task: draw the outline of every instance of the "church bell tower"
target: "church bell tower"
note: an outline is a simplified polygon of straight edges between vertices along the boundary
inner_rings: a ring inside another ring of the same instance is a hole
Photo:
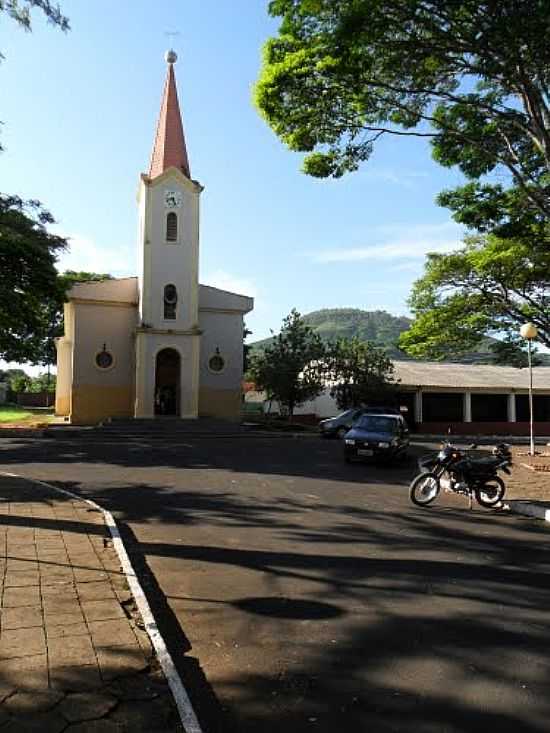
[[[148,173],[141,176],[138,195],[139,226],[138,230],[139,322],[136,331],[136,386],[135,417],[165,416],[191,418],[198,417],[200,331],[198,325],[199,203],[202,186],[191,178],[190,168],[178,98],[174,68],[177,58],[175,51],[168,51],[165,57],[168,66],[152,154]]]

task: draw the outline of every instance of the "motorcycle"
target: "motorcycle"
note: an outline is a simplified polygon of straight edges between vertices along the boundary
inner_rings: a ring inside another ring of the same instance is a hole
[[[505,484],[498,474],[499,470],[509,475],[512,459],[509,446],[502,442],[493,449],[491,457],[481,458],[467,456],[464,451],[446,441],[437,455],[420,458],[418,463],[421,471],[410,484],[409,497],[415,505],[426,506],[435,500],[443,487],[447,491],[468,496],[470,509],[471,509],[473,496],[482,507],[490,508],[502,502],[505,492]],[[467,448],[472,450],[478,447],[474,444]]]

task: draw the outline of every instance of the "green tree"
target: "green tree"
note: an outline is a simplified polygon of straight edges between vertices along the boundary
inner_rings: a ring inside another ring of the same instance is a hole
[[[435,159],[445,166],[457,165],[468,178],[476,181],[487,174],[504,172],[513,185],[511,193],[500,183],[475,184],[451,201],[452,191],[441,198],[442,203],[454,206],[459,217],[470,218],[466,198],[476,201],[475,219],[485,216],[501,222],[513,211],[524,220],[550,216],[550,46],[547,41],[550,30],[548,2],[538,0],[458,0],[449,3],[438,0],[272,0],[269,5],[270,14],[282,18],[278,36],[267,41],[264,50],[262,70],[255,89],[255,103],[273,130],[292,150],[307,152],[303,170],[316,177],[341,176],[369,158],[376,142],[386,135],[411,135],[431,139]]]
[[[423,276],[414,284],[409,303],[415,317],[412,327],[401,335],[399,343],[401,348],[416,357],[445,358],[449,353],[458,354],[473,348],[488,334],[503,336],[512,343],[517,342],[517,334],[521,325],[527,321],[535,323],[539,331],[539,342],[550,347],[550,249],[535,249],[527,242],[487,235],[467,238],[464,248],[448,254],[429,254]]]
[[[261,352],[253,354],[251,361],[249,372],[258,389],[266,391],[269,400],[276,400],[284,409],[291,421],[296,407],[317,396],[322,392],[324,387],[320,367],[324,354],[324,347],[320,336],[304,323],[300,314],[294,308],[283,321],[281,332],[275,337],[274,341]]]
[[[528,357],[526,349],[520,342],[519,337],[512,341],[496,341],[489,346],[489,350],[492,354],[492,360],[494,364],[500,365],[513,366],[517,368],[526,368],[528,365]],[[542,362],[538,356],[536,348],[532,350],[532,362],[533,366],[539,366]]]
[[[48,392],[54,392],[56,385],[56,376],[49,373],[49,372],[45,372],[31,378],[29,388],[28,386],[28,391],[33,393]]]
[[[29,391],[31,383],[31,379],[28,375],[24,374],[19,374],[13,375],[10,381],[10,388],[13,392],[18,393],[23,393]]]
[[[55,266],[57,255],[66,247],[66,240],[47,231],[47,225],[53,222],[52,216],[35,201],[25,201],[13,196],[0,196],[0,271],[2,275],[0,282],[0,357],[6,361],[35,362],[38,344],[48,330],[47,314],[44,306],[57,291],[57,273]]]
[[[331,386],[331,395],[336,401],[339,408],[343,410],[375,403],[382,404],[393,398],[396,384],[393,378],[394,366],[384,351],[358,338],[338,340],[328,345],[324,361],[325,365],[325,378]]]

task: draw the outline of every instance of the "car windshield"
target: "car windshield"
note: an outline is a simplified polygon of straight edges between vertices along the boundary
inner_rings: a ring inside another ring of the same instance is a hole
[[[344,420],[350,418],[354,415],[355,411],[354,409],[350,409],[339,414],[335,419],[340,420]]]
[[[373,415],[364,415],[359,419],[355,425],[355,427],[365,431],[376,433],[397,433],[397,425],[398,421],[390,417]]]

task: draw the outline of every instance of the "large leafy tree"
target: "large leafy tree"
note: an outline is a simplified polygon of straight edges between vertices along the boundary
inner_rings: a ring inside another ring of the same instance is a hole
[[[331,386],[330,393],[341,410],[375,403],[382,404],[393,397],[396,384],[393,378],[394,367],[384,350],[377,348],[368,342],[363,341],[358,338],[341,339],[331,343],[327,346],[324,362],[325,366],[325,378]]]
[[[370,157],[376,141],[387,135],[413,135],[431,139],[434,157],[445,166],[457,165],[474,183],[465,191],[444,194],[440,202],[450,206],[463,221],[493,226],[520,219],[522,224],[545,221],[550,214],[550,46],[547,41],[550,30],[550,14],[547,0],[457,0],[449,3],[438,0],[271,0],[269,13],[282,18],[279,34],[265,44],[262,71],[254,92],[257,106],[277,135],[293,150],[307,152],[304,169],[313,176],[340,176]],[[502,181],[477,182],[482,177],[496,172],[505,174]]]
[[[518,345],[518,330],[524,322],[531,321],[538,327],[540,343],[550,347],[550,248],[532,248],[530,241],[497,238],[494,234],[467,238],[464,248],[448,254],[428,254],[424,275],[414,285],[410,301],[415,320],[410,330],[401,335],[399,345],[410,354],[419,357],[444,358],[449,352],[458,353],[474,348],[486,334],[504,335],[508,342]]]
[[[324,346],[320,336],[305,324],[300,314],[294,309],[283,321],[281,332],[276,336],[273,342],[252,356],[249,373],[257,388],[266,391],[268,399],[277,401],[286,412],[291,421],[295,407],[321,394],[324,387],[320,368],[324,354]]]
[[[36,201],[24,201],[14,196],[0,196],[0,293],[0,357],[6,361],[35,362],[40,343],[48,329],[48,303],[58,290],[57,272],[55,266],[57,255],[66,245],[65,239],[47,232],[47,227],[53,220],[50,214]]]

